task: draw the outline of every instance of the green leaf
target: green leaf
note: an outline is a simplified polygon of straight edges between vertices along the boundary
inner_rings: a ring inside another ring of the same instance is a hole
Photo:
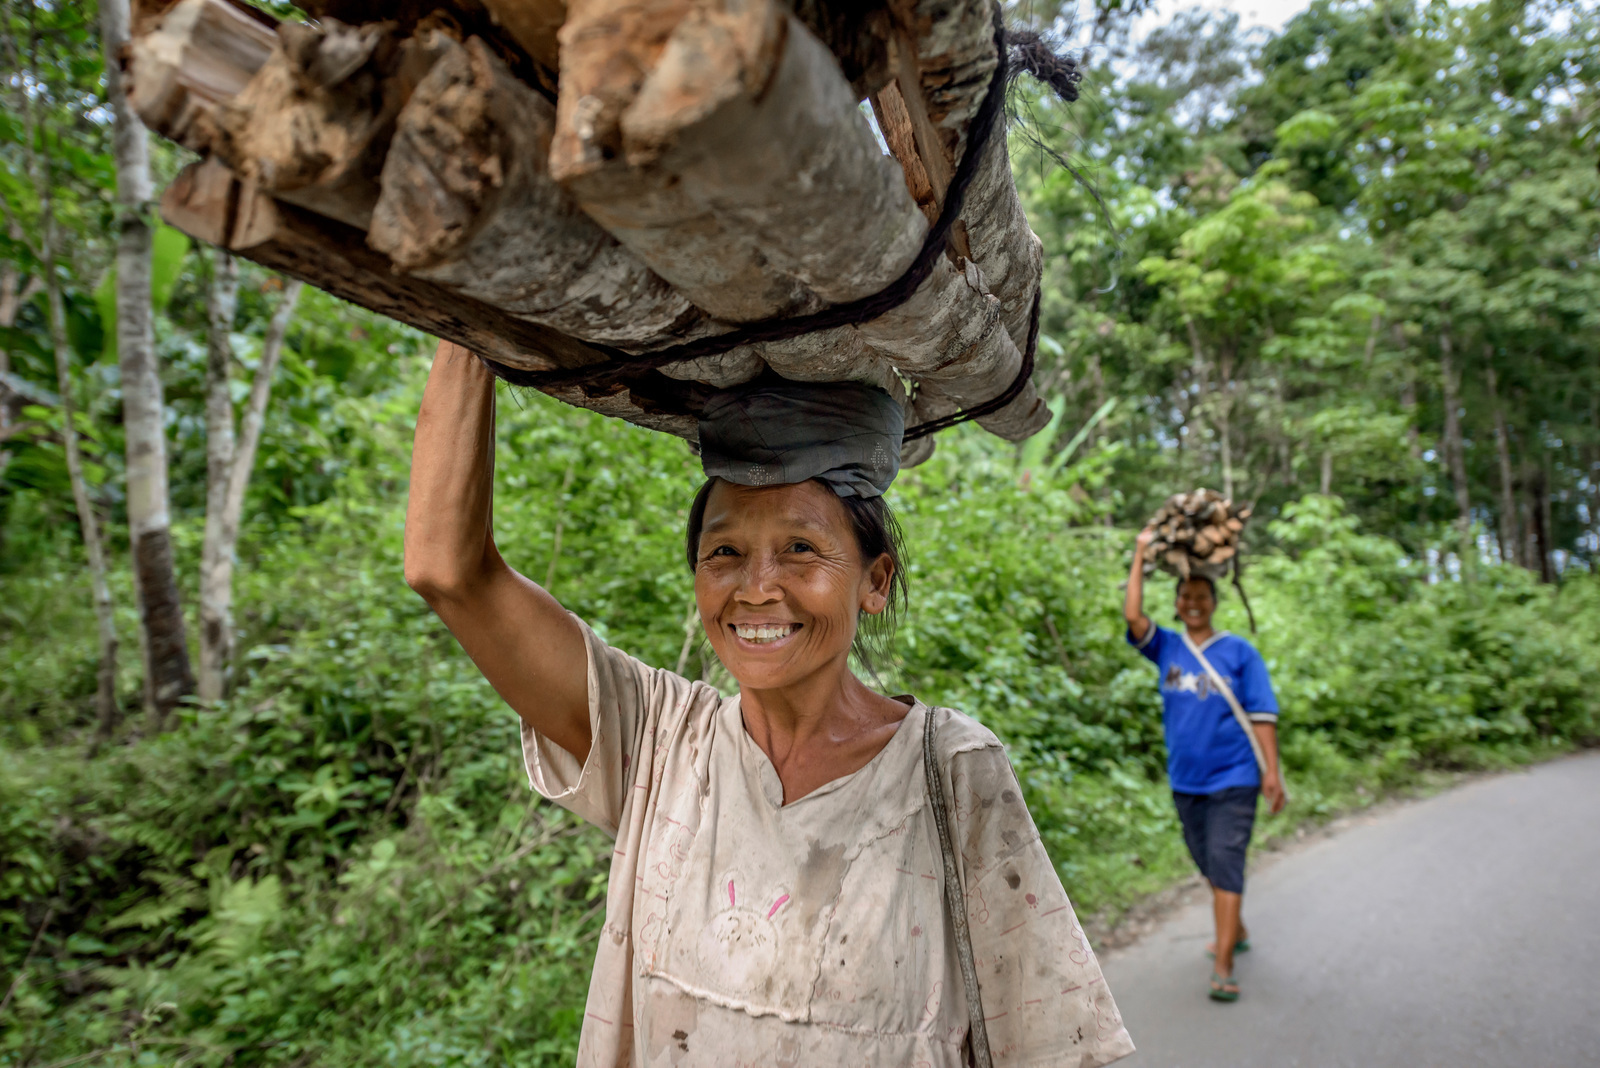
[[[157,227],[152,239],[151,274],[151,306],[156,313],[164,312],[171,299],[191,244],[190,238],[177,229],[163,224]],[[103,333],[102,359],[115,362],[117,356],[116,270],[114,264],[103,276],[94,294]]]

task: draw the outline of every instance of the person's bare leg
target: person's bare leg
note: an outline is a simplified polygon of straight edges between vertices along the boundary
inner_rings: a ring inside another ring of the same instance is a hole
[[[1240,899],[1240,903],[1234,912],[1237,920],[1236,935],[1233,944],[1249,940],[1248,930],[1242,919],[1242,915],[1239,910],[1242,909],[1242,895],[1231,895]],[[1214,916],[1218,915],[1219,903],[1216,896],[1219,892],[1208,881],[1208,886],[1213,894],[1213,900]],[[1218,942],[1214,941],[1206,946],[1207,951],[1212,957],[1216,956]],[[1220,928],[1220,920],[1217,924]],[[1230,962],[1232,956],[1230,950]]]
[[[1234,946],[1238,940],[1241,926],[1242,894],[1225,891],[1213,888],[1214,914],[1216,928],[1215,973],[1223,977],[1231,977],[1233,969]]]

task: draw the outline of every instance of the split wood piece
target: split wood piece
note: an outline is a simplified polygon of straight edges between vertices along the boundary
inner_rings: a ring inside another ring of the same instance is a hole
[[[641,346],[684,334],[704,317],[685,298],[589,218],[547,172],[547,153],[555,118],[553,105],[518,79],[477,37],[461,45],[434,31],[439,58],[405,106],[381,176],[382,195],[375,210],[368,243],[391,258],[399,270],[456,290],[513,314],[589,340]]]
[[[558,35],[560,64],[557,130],[550,149],[551,173],[559,181],[568,182],[601,169],[622,156],[621,117],[656,64],[673,31],[694,7],[694,0],[571,0]]]
[[[594,364],[606,357],[575,339],[419,279],[397,274],[386,257],[367,247],[362,232],[246,187],[222,163],[212,159],[189,165],[172,183],[161,199],[165,221],[193,237],[224,247],[243,257],[311,284],[333,295],[458,344],[508,366],[540,371]],[[697,434],[693,390],[664,376],[648,372],[624,383],[604,383],[550,392],[562,400],[693,440]]]
[[[141,32],[131,40],[127,54],[129,102],[147,128],[194,151],[206,151],[215,132],[214,117],[217,107],[239,94],[277,45],[274,31],[261,17],[224,0],[182,0],[166,9],[146,7],[140,13]]]
[[[368,227],[379,192],[378,177],[398,112],[437,55],[418,38],[398,39],[392,22],[349,26],[330,18],[317,26],[284,21],[278,28],[279,45],[238,96],[221,104],[212,150],[245,181],[274,196],[362,229]]]
[[[897,82],[891,82],[871,97],[876,119],[894,158],[901,164],[908,191],[931,224],[937,220],[948,181],[936,193],[932,180],[917,148],[913,123],[906,100]]]

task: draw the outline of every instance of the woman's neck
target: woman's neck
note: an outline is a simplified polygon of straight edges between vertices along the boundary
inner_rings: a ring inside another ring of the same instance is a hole
[[[741,711],[746,732],[768,757],[784,785],[784,803],[790,803],[829,781],[847,775],[865,765],[886,745],[909,710],[907,705],[872,691],[850,672],[845,662],[793,684],[768,690],[740,689]]]
[[[1186,628],[1189,638],[1197,644],[1202,644],[1215,636],[1216,633],[1209,620],[1197,627],[1186,624]]]

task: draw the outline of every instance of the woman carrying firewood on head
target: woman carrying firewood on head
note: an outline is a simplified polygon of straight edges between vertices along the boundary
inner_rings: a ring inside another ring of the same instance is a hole
[[[1108,1064],[1133,1048],[996,736],[964,714],[872,691],[849,668],[864,625],[891,618],[906,589],[898,531],[882,495],[898,470],[904,408],[880,390],[858,384],[812,385],[767,378],[708,399],[698,433],[707,480],[689,506],[686,551],[700,617],[713,650],[741,687],[733,698],[617,651],[501,558],[492,533],[494,378],[469,352],[447,343],[438,350],[418,417],[405,539],[406,574],[521,720],[523,756],[534,789],[615,837],[606,908],[577,1058],[580,1065],[1088,1065]]]
[[[1176,612],[1184,633],[1156,626],[1143,611],[1143,577],[1155,530],[1149,526],[1138,535],[1124,603],[1128,641],[1158,667],[1170,783],[1189,853],[1212,889],[1215,921],[1214,966],[1210,979],[1210,997],[1219,1001],[1237,1001],[1240,987],[1233,975],[1234,953],[1249,949],[1249,935],[1241,916],[1246,855],[1255,819],[1258,795],[1265,798],[1274,814],[1283,808],[1286,798],[1279,769],[1276,730],[1278,707],[1263,659],[1246,639],[1211,627],[1218,600],[1214,579],[1195,575],[1177,580]]]

